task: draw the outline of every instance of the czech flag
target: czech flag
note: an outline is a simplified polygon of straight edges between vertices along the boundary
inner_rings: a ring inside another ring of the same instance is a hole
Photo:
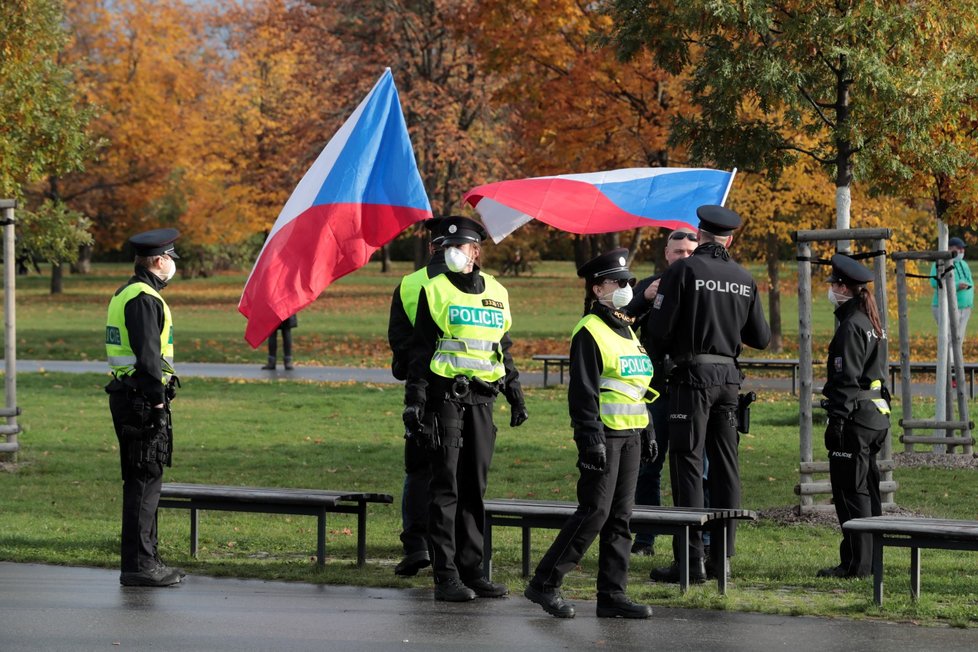
[[[364,266],[377,249],[389,242],[411,224],[433,217],[416,161],[389,67],[359,106],[329,142],[293,192],[275,222],[246,283],[237,309],[248,319],[245,338],[255,349],[286,319],[311,303],[335,280]]]
[[[476,209],[493,240],[498,243],[520,226],[535,218],[563,231],[580,234],[608,233],[646,226],[673,229],[697,225],[696,208],[705,204],[723,205],[736,171],[729,172],[704,168],[631,168],[611,171],[503,181],[479,186],[467,192],[463,199]]]

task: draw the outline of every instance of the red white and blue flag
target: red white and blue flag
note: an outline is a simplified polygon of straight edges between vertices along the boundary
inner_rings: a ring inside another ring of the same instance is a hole
[[[736,172],[701,168],[631,168],[611,171],[503,181],[479,186],[467,192],[463,199],[476,209],[493,240],[498,243],[520,226],[535,218],[563,231],[580,234],[608,233],[646,226],[674,229],[697,224],[696,207],[708,204],[723,204]]]
[[[329,142],[293,192],[273,226],[245,286],[237,309],[248,319],[245,338],[255,349],[286,319],[311,303],[335,280],[364,266],[377,249],[389,242],[410,225],[433,216],[418,169],[391,72],[387,69],[373,88]]]

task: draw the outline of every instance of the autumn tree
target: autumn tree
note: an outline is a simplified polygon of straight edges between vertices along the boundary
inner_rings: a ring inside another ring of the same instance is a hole
[[[500,85],[493,98],[498,110],[509,120],[512,136],[509,145],[510,166],[515,176],[534,176],[615,169],[625,167],[661,167],[686,164],[685,152],[667,144],[671,119],[691,111],[681,81],[674,76],[654,66],[649,55],[641,53],[628,63],[618,62],[614,48],[606,44],[612,28],[611,18],[599,11],[599,5],[571,0],[541,0],[530,3],[514,0],[480,3],[466,23],[478,26],[479,50],[486,68],[500,76]],[[575,238],[577,260],[582,262],[602,248],[618,245],[617,233],[609,238]],[[638,229],[626,240],[634,253],[643,241]]]
[[[94,221],[96,242],[104,249],[118,249],[132,232],[171,224],[191,233],[194,221],[208,221],[209,216],[189,212],[192,194],[189,186],[205,157],[201,147],[212,117],[205,110],[204,102],[215,82],[214,67],[220,60],[210,48],[198,7],[178,0],[66,0],[67,20],[73,38],[65,55],[73,62],[86,88],[86,100],[100,109],[91,129],[103,144],[96,159],[82,172],[50,179],[44,193],[89,216]]]
[[[86,130],[91,113],[82,100],[72,67],[64,63],[61,53],[66,41],[61,3],[52,0],[10,0],[0,4],[0,198],[25,199],[27,187],[49,176],[57,176],[81,168],[91,149],[92,141]],[[61,261],[71,262],[78,253],[61,252],[59,247],[65,241],[62,227],[69,227],[79,240],[86,240],[85,223],[69,215],[60,204],[28,201],[26,212],[21,213],[19,256],[39,260],[51,260],[59,270]]]
[[[701,114],[679,119],[673,131],[673,142],[687,144],[695,160],[762,171],[775,178],[802,154],[818,162],[835,183],[836,227],[849,228],[852,181],[859,178],[874,183],[888,179],[906,179],[912,174],[906,159],[887,145],[890,138],[899,138],[910,150],[925,151],[934,147],[930,130],[938,116],[934,100],[957,83],[965,58],[953,56],[955,40],[947,36],[975,29],[975,5],[969,2],[923,3],[904,0],[883,3],[870,0],[828,3],[805,0],[753,0],[737,3],[719,3],[700,0],[663,5],[637,0],[611,0],[610,5],[616,21],[616,43],[625,59],[649,50],[659,66],[673,72],[690,71],[689,89]]]

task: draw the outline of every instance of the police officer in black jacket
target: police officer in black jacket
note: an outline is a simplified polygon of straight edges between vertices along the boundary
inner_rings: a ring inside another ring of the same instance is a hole
[[[721,206],[699,206],[698,246],[692,256],[671,265],[662,277],[650,317],[651,334],[659,350],[668,351],[676,366],[669,379],[670,471],[674,505],[701,508],[704,503],[703,468],[704,452],[710,460],[709,487],[711,506],[719,508],[739,508],[741,496],[736,421],[738,394],[743,376],[736,363],[744,344],[762,350],[769,344],[770,332],[755,282],[745,269],[731,259],[727,247],[742,220],[738,214]],[[701,532],[697,531],[690,536],[690,581],[703,582],[706,576]],[[671,566],[653,569],[651,576],[655,581],[679,582],[679,567],[675,561]],[[728,560],[719,558],[722,547],[715,544],[710,572],[726,572]],[[728,532],[727,556],[734,554],[735,530],[732,524]],[[678,538],[673,538],[674,556],[678,559]]]
[[[873,294],[866,287],[872,280],[872,271],[847,256],[835,253],[832,258],[832,271],[828,296],[839,324],[828,349],[827,380],[823,390],[822,406],[828,411],[828,424],[824,436],[829,458],[833,500],[840,526],[850,519],[881,515],[880,476],[876,458],[884,443],[890,424],[889,394],[885,384],[887,361],[880,345],[885,335]],[[872,543],[870,534],[855,534],[843,531],[839,565],[819,570],[818,577],[867,577],[871,571]]]
[[[157,229],[133,236],[130,240],[135,252],[134,275],[114,295],[109,304],[106,331],[106,351],[113,378],[106,387],[114,426],[118,438],[123,485],[120,583],[127,586],[167,586],[178,583],[184,574],[181,569],[167,567],[158,555],[156,519],[164,466],[171,464],[172,442],[169,408],[176,382],[173,372],[173,323],[170,310],[160,294],[176,271],[174,242],[180,234],[174,229]]]
[[[429,280],[447,271],[441,242],[451,221],[444,217],[426,220],[424,226],[432,234],[429,246],[430,260],[425,267],[405,276],[394,291],[391,303],[388,332],[388,339],[392,354],[391,372],[397,380],[406,380],[419,296],[423,286]],[[427,452],[410,436],[405,441],[404,461],[405,469],[401,506],[402,514],[402,531],[400,535],[405,557],[395,566],[394,574],[405,577],[412,576],[431,564],[427,532],[428,508],[428,486],[431,476]]]
[[[408,432],[429,452],[431,475],[428,530],[434,556],[432,560],[436,600],[459,602],[481,597],[502,597],[509,589],[484,577],[482,569],[484,518],[483,500],[496,437],[492,414],[496,394],[503,393],[511,408],[510,427],[522,426],[528,416],[518,374],[509,351],[511,318],[508,293],[493,277],[481,273],[478,262],[486,233],[482,225],[468,218],[454,216],[447,219],[442,243],[448,271],[427,281],[419,295],[405,393],[404,423]]]

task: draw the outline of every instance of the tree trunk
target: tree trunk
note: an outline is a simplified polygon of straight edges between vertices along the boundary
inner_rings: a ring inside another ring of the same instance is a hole
[[[63,266],[59,263],[52,263],[52,271],[50,289],[50,294],[59,294],[63,292]]]
[[[783,351],[783,339],[781,313],[781,299],[779,283],[778,239],[774,233],[767,235],[766,259],[769,284],[768,296],[769,300],[769,321],[771,332],[770,350],[779,353]]]
[[[390,245],[386,244],[381,246],[381,269],[382,273],[386,273],[390,272],[391,264],[389,246]]]
[[[422,237],[413,237],[414,263],[414,269],[419,270],[427,264],[427,255],[426,238]]]
[[[71,267],[71,273],[84,275],[91,273],[91,259],[93,251],[93,245],[84,245],[79,247],[79,255],[77,260]]]
[[[643,238],[643,231],[640,227],[633,229],[633,235],[631,243],[629,247],[628,260],[629,266],[632,266],[637,252],[641,245]]]

